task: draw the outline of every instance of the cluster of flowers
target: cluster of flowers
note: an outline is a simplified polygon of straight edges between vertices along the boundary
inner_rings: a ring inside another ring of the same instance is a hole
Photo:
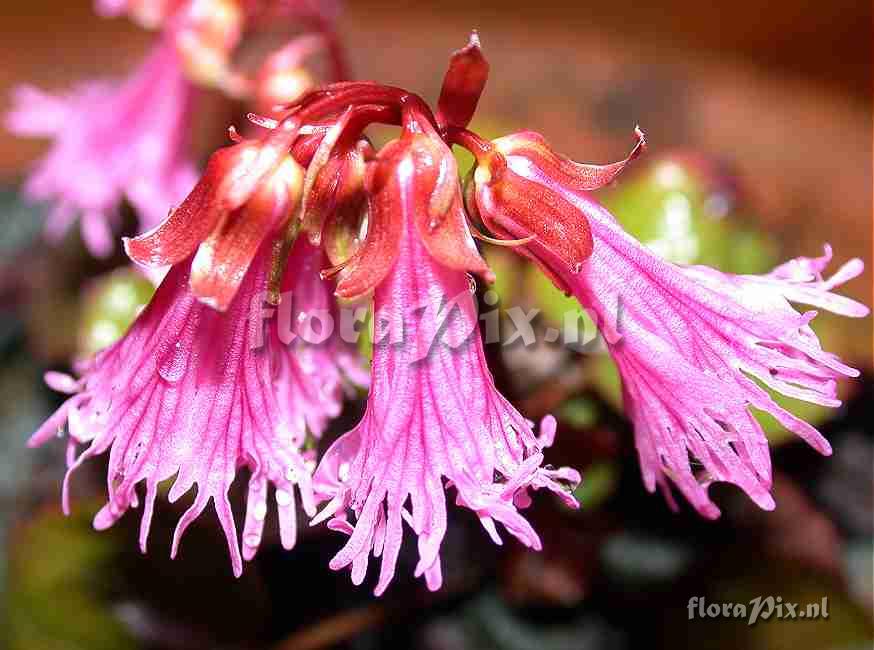
[[[266,0],[97,0],[97,11],[105,17],[126,14],[146,28],[159,30],[154,46],[130,78],[120,82],[98,80],[86,81],[65,95],[53,96],[27,84],[14,89],[14,107],[6,116],[5,127],[14,134],[53,138],[53,147],[28,180],[25,191],[34,200],[51,200],[54,205],[45,229],[50,241],[62,238],[76,218],[80,218],[82,238],[92,254],[103,257],[112,252],[123,199],[135,208],[142,231],[156,226],[193,187],[198,175],[189,153],[196,85],[210,86],[252,103],[258,111],[269,112],[275,106],[292,100],[316,85],[303,65],[306,58],[324,52],[332,62],[332,75],[339,79],[346,75],[333,27],[336,7],[324,2]],[[255,32],[277,15],[294,17],[293,23],[306,30],[264,59],[253,73],[236,68],[233,57],[245,35]]]
[[[473,511],[495,543],[501,543],[498,524],[528,547],[540,548],[539,537],[521,513],[537,489],[546,488],[574,508],[573,488],[581,478],[575,470],[543,465],[544,451],[555,439],[556,420],[544,417],[538,431],[496,390],[479,337],[471,276],[489,283],[494,277],[474,239],[505,245],[540,266],[557,286],[576,297],[598,324],[622,376],[627,410],[633,420],[645,485],[671,499],[669,481],[706,517],[720,514],[707,492],[713,481],[736,483],[762,508],[773,508],[768,444],[750,408],[765,410],[823,454],[831,450],[820,433],[776,404],[763,386],[802,400],[836,407],[836,380],[858,373],[824,350],[809,325],[816,312],[797,313],[790,300],[858,318],[868,308],[831,291],[863,270],[860,259],[847,262],[829,279],[821,274],[831,257],[798,258],[762,276],[732,276],[705,267],[680,267],[664,261],[629,236],[589,192],[613,181],[646,146],[641,131],[629,158],[606,166],[579,164],[555,153],[537,133],[520,132],[489,142],[468,129],[489,73],[476,34],[450,61],[435,112],[412,91],[371,82],[336,82],[310,91],[273,116],[253,118],[267,131],[214,152],[193,191],[159,226],[125,242],[126,253],[139,264],[172,267],[154,297],[121,340],[78,368],[79,377],[51,374],[51,385],[72,395],[30,440],[37,446],[67,425],[71,464],[63,490],[66,509],[69,475],[86,459],[109,451],[108,502],[95,518],[95,527],[106,528],[140,500],[136,486],[145,482],[140,544],[145,547],[159,483],[176,476],[168,497],[173,502],[196,485],[196,494],[173,536],[174,555],[183,531],[213,500],[237,575],[260,544],[271,483],[284,547],[295,542],[295,491],[308,515],[349,537],[329,566],[350,569],[356,585],[364,579],[371,553],[382,560],[375,593],[382,594],[394,576],[405,521],[418,540],[417,574],[434,590],[441,585],[440,547],[447,527],[445,491],[454,490],[456,503]],[[321,435],[328,420],[340,411],[344,382],[365,383],[354,351],[334,337],[319,346],[281,344],[272,327],[265,337],[263,312],[290,290],[295,300],[293,323],[310,309],[330,309],[334,301],[372,299],[374,310],[405,321],[405,337],[374,343],[367,407],[361,421],[317,458],[304,439]],[[227,492],[240,466],[250,471],[241,547]],[[373,122],[400,126],[400,136],[377,151],[363,133]],[[474,169],[462,184],[451,149],[457,144],[475,155]]]

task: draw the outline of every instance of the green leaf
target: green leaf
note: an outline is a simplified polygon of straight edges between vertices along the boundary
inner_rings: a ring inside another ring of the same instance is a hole
[[[574,496],[579,502],[582,509],[589,511],[597,509],[602,503],[614,493],[619,481],[619,470],[616,464],[612,462],[604,461],[594,463],[582,472],[583,480],[574,492]]]
[[[131,267],[121,267],[95,279],[85,291],[82,299],[78,341],[80,355],[89,356],[118,340],[127,331],[139,312],[154,294],[155,288],[148,279]]]
[[[136,647],[133,640],[123,624],[113,615],[108,597],[112,574],[112,563],[116,557],[117,539],[113,533],[94,534],[86,508],[79,508],[76,514],[68,518],[53,510],[47,511],[14,532],[10,552],[7,622],[9,650],[55,649],[74,650],[123,650]]]

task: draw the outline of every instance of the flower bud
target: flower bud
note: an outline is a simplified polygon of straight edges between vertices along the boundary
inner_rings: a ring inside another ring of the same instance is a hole
[[[261,66],[254,80],[255,111],[268,116],[277,114],[276,108],[293,102],[315,87],[315,81],[303,64],[306,57],[318,50],[322,41],[320,37],[309,35],[300,37],[268,56]]]
[[[312,245],[320,245],[324,225],[329,217],[335,222],[357,222],[365,203],[364,183],[366,158],[372,156],[372,147],[368,141],[358,136],[354,127],[349,131],[357,140],[350,140],[346,132],[353,109],[349,109],[328,129],[312,156],[304,178],[301,211],[301,227],[308,235]]]
[[[187,72],[191,78],[198,82],[208,85],[222,85],[228,73],[228,62],[231,54],[239,43],[245,18],[243,9],[237,0],[193,0],[185,10],[175,31],[176,45],[181,55]]]
[[[463,128],[467,126],[474,114],[488,77],[489,65],[483,54],[478,34],[475,30],[471,35],[468,45],[452,54],[448,70],[445,75],[438,102],[438,120],[441,125]]]
[[[494,141],[492,151],[481,155],[471,174],[466,192],[468,208],[489,230],[506,239],[523,239],[533,237],[531,241],[516,247],[519,252],[532,259],[564,290],[568,290],[567,282],[558,276],[580,273],[583,264],[592,253],[593,241],[586,214],[568,199],[568,194],[591,191],[610,183],[639,152],[644,146],[643,134],[638,131],[638,143],[628,158],[620,162],[602,166],[577,163],[554,152],[539,133],[519,132]]]

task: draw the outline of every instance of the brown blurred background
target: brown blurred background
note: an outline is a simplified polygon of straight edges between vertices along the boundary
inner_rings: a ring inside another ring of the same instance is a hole
[[[615,160],[631,142],[631,130],[637,122],[646,130],[653,154],[688,146],[719,156],[734,164],[756,210],[787,246],[786,253],[817,254],[822,241],[831,241],[839,259],[858,255],[870,262],[872,245],[872,91],[872,3],[839,0],[830,3],[734,1],[708,4],[683,0],[646,4],[625,0],[595,3],[490,1],[474,3],[446,0],[438,2],[348,2],[341,26],[356,76],[408,86],[434,98],[448,53],[464,43],[469,29],[478,28],[493,71],[480,111],[506,130],[529,128],[541,131],[574,158],[595,161]],[[25,81],[56,89],[82,77],[120,74],[135,61],[151,37],[126,21],[95,18],[88,0],[32,0],[26,3],[6,3],[2,28],[3,67],[0,71],[0,109],[7,106],[10,86]],[[7,137],[1,142],[0,174],[18,176],[42,150],[41,142]],[[222,113],[203,123],[205,140],[215,141],[230,117]],[[871,264],[865,276],[848,288],[856,297],[871,297]]]

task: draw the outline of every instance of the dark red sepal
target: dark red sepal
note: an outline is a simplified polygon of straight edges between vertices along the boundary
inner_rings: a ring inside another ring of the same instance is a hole
[[[221,178],[235,165],[239,164],[246,144],[238,144],[219,149],[209,159],[204,174],[185,200],[169,214],[163,222],[151,230],[136,237],[124,239],[125,251],[132,260],[143,265],[155,267],[176,264],[187,258],[210,233],[222,216],[222,212],[218,192]]]
[[[255,255],[265,238],[288,221],[297,205],[302,181],[302,170],[290,156],[256,190],[253,196],[241,207],[228,213],[198,248],[191,266],[190,285],[192,292],[207,304],[221,311],[228,307],[242,282]]]
[[[554,151],[541,134],[531,131],[524,131],[499,138],[494,143],[495,149],[507,156],[521,156],[530,160],[555,182],[568,189],[576,191],[593,191],[610,184],[620,175],[629,164],[645,151],[646,147],[645,135],[639,127],[635,127],[636,142],[628,156],[623,160],[603,165],[579,163]]]

